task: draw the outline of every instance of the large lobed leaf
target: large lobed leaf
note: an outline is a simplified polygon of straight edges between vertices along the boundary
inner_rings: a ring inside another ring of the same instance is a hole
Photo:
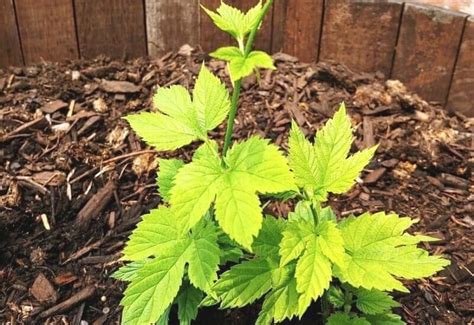
[[[421,241],[436,240],[426,236],[415,236],[404,234],[405,230],[415,222],[409,218],[402,218],[394,214],[386,214],[382,212],[374,214],[366,213],[358,217],[352,217],[341,223],[340,227],[346,248],[345,264],[336,268],[337,274],[343,282],[347,282],[355,287],[362,287],[368,289],[408,291],[397,278],[412,279],[427,277],[441,270],[444,266],[448,265],[449,261],[438,256],[429,256],[428,252],[417,247],[416,244]]]
[[[161,151],[172,150],[179,148],[196,140],[207,141],[207,131],[211,130],[218,126],[226,117],[230,108],[229,94],[224,84],[203,65],[198,76],[193,93],[193,100],[185,88],[177,85],[158,89],[153,99],[153,103],[159,112],[152,113],[146,112],[127,116],[125,118],[130,124],[133,130],[148,144]]]
[[[283,192],[295,188],[293,178],[287,165],[286,160],[276,146],[270,144],[265,140],[257,137],[253,137],[243,142],[234,145],[224,158],[228,167],[222,165],[217,153],[208,148],[206,154],[200,155],[189,164],[180,169],[175,178],[175,185],[171,191],[171,206],[175,215],[187,223],[188,228],[193,227],[203,216],[215,199],[216,218],[222,229],[235,241],[250,250],[254,238],[258,233],[261,227],[263,218],[258,194]]]
[[[319,200],[326,200],[327,193],[343,193],[349,190],[354,184],[356,179],[363,169],[369,162],[376,150],[376,146],[356,153],[348,158],[348,156],[353,140],[351,123],[349,117],[347,116],[344,103],[340,108],[321,130],[317,132],[314,146],[309,142],[298,128],[293,122],[289,140],[289,156],[290,166],[294,172],[298,186],[303,188],[309,192],[313,192]]]
[[[124,307],[123,320],[125,324],[147,324],[155,322],[162,317],[166,318],[166,312],[178,293],[185,271],[185,266],[188,265],[187,272],[190,280],[194,287],[211,294],[211,288],[217,277],[219,258],[219,250],[217,242],[217,228],[212,222],[204,220],[191,230],[191,234],[185,231],[179,219],[174,216],[169,208],[161,207],[147,215],[132,234],[124,251],[123,259],[135,261],[146,260],[147,262],[136,270],[132,276],[124,272],[118,275],[131,281],[121,302]],[[187,312],[180,317],[189,317],[191,312]],[[130,267],[133,263],[125,271],[131,272]],[[151,261],[147,259],[155,257]]]

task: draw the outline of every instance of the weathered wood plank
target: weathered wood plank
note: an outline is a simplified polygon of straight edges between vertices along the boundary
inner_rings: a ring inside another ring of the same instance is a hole
[[[0,0],[0,12],[2,13],[0,16],[0,67],[3,67],[11,65],[19,65],[23,64],[23,61],[20,44],[14,9],[13,0]]]
[[[16,7],[19,29],[23,51],[25,63],[28,64],[40,61],[42,59],[52,61],[59,61],[78,57],[77,44],[74,21],[73,8],[71,0],[16,0]]]
[[[116,58],[125,58],[136,57],[146,55],[146,37],[143,1],[131,0],[102,0],[98,1],[82,0],[75,0],[76,20],[78,33],[80,53],[82,57],[89,58],[94,57],[100,54],[104,54]]]
[[[282,50],[287,53],[296,56],[303,61],[316,61],[318,57],[320,41],[321,21],[323,13],[323,6],[324,0],[281,0],[276,2],[276,7],[274,8],[273,31],[273,51],[276,52]]]
[[[381,1],[376,2],[359,0],[355,1],[344,0],[346,1],[327,1],[325,11],[319,60],[335,60],[357,71],[374,72],[379,71],[389,77],[391,69],[402,7],[402,3]]]
[[[199,41],[199,0],[146,0],[146,25],[149,55],[153,55],[162,54],[171,50],[177,50],[184,44],[189,44],[193,46],[197,46]]]
[[[466,15],[434,7],[406,3],[404,9],[392,74],[391,78],[401,80],[412,90],[417,92],[427,100],[436,101],[444,105],[446,100],[462,32]]]
[[[470,117],[474,117],[474,17],[472,16],[467,20],[465,28],[458,58],[452,82],[447,106],[449,110],[459,112]]]

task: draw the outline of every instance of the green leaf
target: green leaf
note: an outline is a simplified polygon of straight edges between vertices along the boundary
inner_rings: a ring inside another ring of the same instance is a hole
[[[351,316],[348,314],[342,313],[341,311],[330,316],[327,321],[327,325],[371,325],[371,323],[364,318],[359,317],[355,316]]]
[[[169,323],[169,317],[171,309],[171,305],[170,305],[161,316],[157,322],[156,321],[155,325],[168,325]]]
[[[175,185],[171,191],[171,206],[174,213],[179,219],[185,220],[189,229],[202,218],[216,197],[216,218],[223,230],[234,240],[246,248],[250,250],[254,238],[260,229],[263,219],[258,194],[281,192],[294,189],[294,181],[287,165],[286,160],[276,146],[268,144],[268,140],[252,137],[244,142],[234,145],[226,156],[227,168],[222,166],[218,157],[207,155],[201,155],[191,163],[181,168],[175,178]]]
[[[265,216],[262,227],[257,237],[254,241],[252,246],[254,251],[257,256],[265,257],[272,256],[278,256],[279,248],[280,243],[282,238],[282,231],[285,226],[282,220],[277,219],[271,216]]]
[[[220,79],[215,76],[202,64],[201,70],[198,76],[193,93],[193,102],[197,112],[197,118],[201,127],[206,130],[211,130],[218,126],[226,117],[230,108],[230,101],[228,92],[224,83],[221,82]]]
[[[170,193],[171,189],[173,186],[173,182],[174,178],[178,171],[184,164],[183,160],[175,159],[158,159],[159,170],[157,180],[159,191],[161,196],[165,202],[169,202],[171,194]]]
[[[365,314],[369,314],[372,315],[385,313],[389,311],[394,307],[400,306],[389,294],[375,289],[367,290],[359,287],[356,291],[357,300],[356,301],[356,307]]]
[[[376,146],[357,153],[349,157],[348,156],[353,140],[351,123],[349,117],[347,116],[344,103],[335,114],[333,118],[329,120],[323,128],[317,132],[313,148],[295,124],[293,124],[289,141],[289,157],[290,165],[296,176],[297,184],[302,187],[311,192],[315,191],[316,198],[319,200],[326,200],[328,193],[343,193],[348,191],[353,185],[356,179],[363,169],[369,162],[376,150]]]
[[[200,222],[193,231],[192,237],[192,243],[190,249],[188,275],[190,280],[193,285],[207,293],[211,293],[211,288],[217,278],[217,274],[218,268],[220,251],[217,242],[217,230],[215,225],[211,222]]]
[[[141,221],[131,235],[123,252],[124,254],[121,260],[138,261],[142,261],[149,257],[156,256],[165,251],[172,250],[178,242],[185,240],[180,234],[180,230],[175,217],[172,214],[168,208],[162,207],[154,210],[151,210],[149,214],[143,216]]]
[[[272,285],[272,269],[267,261],[262,259],[253,259],[234,266],[228,271],[223,274],[213,287],[221,302],[221,308],[240,307],[250,304],[270,290]]]
[[[345,302],[345,296],[343,292],[339,287],[331,286],[330,286],[327,292],[327,298],[329,302],[330,303],[336,308],[340,308],[344,306]]]
[[[344,241],[341,232],[337,227],[335,222],[331,221],[321,221],[316,228],[316,232],[318,236],[317,240],[317,244],[321,252],[332,262],[342,267],[344,263]]]
[[[327,257],[323,254],[317,244],[317,240],[313,237],[308,243],[305,251],[297,263],[296,270],[297,290],[300,295],[298,303],[298,315],[303,315],[303,314],[309,306],[312,300],[315,300],[323,294],[324,290],[328,289],[332,277],[331,264]]]
[[[310,237],[314,236],[313,227],[314,229],[314,224],[305,220],[297,220],[293,221],[287,222],[286,227],[283,232],[283,236],[280,245],[279,253],[281,257],[280,264],[282,266],[286,265],[291,261],[298,258],[302,253],[305,248],[306,243]]]
[[[397,278],[412,279],[427,277],[441,270],[444,266],[449,265],[449,261],[438,256],[429,256],[428,252],[416,247],[417,242],[432,238],[424,236],[413,236],[404,234],[405,230],[415,222],[409,218],[402,218],[394,214],[387,215],[383,212],[374,214],[366,213],[356,218],[350,218],[340,224],[346,250],[344,267],[336,267],[337,275],[343,282],[347,282],[355,287],[362,287],[368,289],[408,291]]]
[[[176,299],[178,306],[178,318],[181,325],[189,325],[197,316],[198,308],[203,297],[203,292],[186,282],[181,289],[180,293]]]
[[[232,35],[242,46],[244,38],[255,26],[259,21],[262,9],[262,4],[260,0],[256,6],[252,8],[245,14],[241,11],[222,2],[219,8],[214,12],[201,6],[204,10],[211,18],[216,26],[220,29]]]
[[[292,121],[292,125],[289,137],[289,164],[295,175],[297,185],[302,188],[309,187],[315,187],[317,184],[317,178],[318,178],[316,157],[314,149],[311,143],[307,140],[302,132],[294,121]]]
[[[228,113],[230,106],[229,94],[224,84],[204,66],[202,66],[195,87],[192,100],[186,89],[181,86],[174,86],[158,89],[153,101],[159,112],[151,113],[146,112],[125,117],[135,132],[146,142],[160,151],[173,150],[179,148],[197,140],[207,141],[207,131],[212,130],[222,122]]]
[[[406,324],[401,318],[399,315],[389,313],[389,314],[368,315],[364,316],[369,321],[371,325],[402,325]]]
[[[276,69],[274,65],[271,57],[266,53],[262,51],[252,51],[246,58],[242,53],[240,57],[238,56],[233,57],[229,62],[229,67],[231,79],[234,81],[244,78],[252,74],[255,70],[259,68],[268,69]]]
[[[211,53],[209,55],[214,58],[225,61],[231,61],[235,59],[240,58],[244,55],[243,54],[239,48],[231,46],[227,47],[222,47]]]
[[[171,304],[179,291],[184,273],[185,259],[189,242],[182,242],[174,250],[170,251],[149,263],[139,270],[135,279],[129,285],[125,291],[121,304],[124,308],[122,321],[126,324],[148,324],[156,322]]]
[[[200,132],[194,129],[185,122],[160,113],[152,113],[145,112],[138,114],[130,115],[124,118],[130,123],[132,128],[146,143],[160,151],[173,150],[186,145],[198,139],[202,136]]]
[[[113,278],[123,281],[127,281],[127,282],[131,281],[136,278],[137,272],[149,261],[133,261],[135,262],[128,263],[124,265],[114,272],[111,276]]]
[[[296,289],[296,281],[294,276],[289,276],[284,283],[270,291],[265,297],[262,309],[256,322],[257,325],[270,324],[272,323],[272,319],[276,322],[280,322],[284,320],[293,318],[298,313],[298,293]]]

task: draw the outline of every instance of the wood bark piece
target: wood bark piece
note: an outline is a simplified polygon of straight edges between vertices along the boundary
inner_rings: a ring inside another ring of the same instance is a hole
[[[435,7],[406,3],[404,9],[392,74],[391,78],[400,80],[406,84],[411,91],[415,91],[427,100],[436,101],[444,105],[446,100],[463,29],[466,15]]]
[[[82,209],[81,209],[76,218],[76,225],[82,229],[87,228],[91,220],[97,217],[106,206],[109,202],[116,188],[116,184],[113,180],[109,180],[103,188],[102,188],[93,196],[90,199]]]
[[[297,57],[303,61],[307,62],[316,61],[319,55],[320,35],[324,0],[281,0],[275,2],[273,25],[273,41],[272,48],[273,52],[277,52],[281,50]]]
[[[199,0],[145,0],[146,10],[146,25],[148,45],[148,53],[153,56],[165,53],[172,50],[176,51],[184,44],[189,44],[193,46],[199,45]]]
[[[474,117],[474,35],[474,16],[470,16],[467,20],[455,70],[448,99],[447,108],[451,111],[461,113],[469,117]]]
[[[402,7],[402,2],[373,2],[357,0],[353,1],[346,0],[342,1],[327,1],[324,16],[324,23],[321,42],[320,60],[335,60],[346,65],[353,70],[364,72],[381,72],[386,76],[390,75]]]
[[[61,100],[57,100],[45,104],[41,109],[44,113],[51,114],[61,109],[69,107],[67,106],[69,105],[65,102]]]
[[[141,87],[127,81],[116,81],[102,80],[100,84],[100,88],[103,90],[107,92],[114,93],[135,93],[140,91]]]
[[[11,65],[22,65],[23,61],[20,44],[17,26],[15,19],[15,15],[13,1],[9,0],[0,0],[0,45],[0,67],[5,67]]]
[[[88,286],[77,293],[68,299],[51,308],[46,310],[39,314],[39,318],[45,318],[68,310],[72,307],[85,300],[93,296],[96,290],[94,286]]]
[[[72,1],[68,0],[15,0],[19,28],[25,63],[29,64],[43,60],[56,61],[78,58],[78,53],[74,20]]]
[[[36,278],[31,288],[31,294],[40,302],[50,303],[54,303],[57,301],[58,297],[57,293],[50,281],[46,278],[44,274],[40,273]]]
[[[102,54],[117,58],[126,58],[143,56],[147,54],[144,15],[144,8],[143,1],[131,0],[103,0],[99,1],[81,0],[74,0],[80,52],[82,57],[89,58]]]

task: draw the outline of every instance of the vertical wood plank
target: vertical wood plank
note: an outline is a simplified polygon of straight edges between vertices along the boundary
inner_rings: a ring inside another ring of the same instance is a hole
[[[77,44],[74,21],[72,0],[16,0],[16,10],[25,63],[30,64],[42,60],[57,61],[76,58],[78,57]]]
[[[82,57],[89,58],[94,57],[100,54],[104,54],[116,58],[126,58],[142,56],[146,54],[145,15],[143,1],[135,0],[102,0],[98,1],[82,0],[74,0],[78,33],[80,52]]]
[[[5,67],[11,65],[19,65],[23,64],[23,61],[20,44],[13,3],[13,0],[0,0],[0,63],[0,67]]]
[[[273,52],[282,50],[287,53],[293,55],[306,62],[317,60],[318,56],[320,41],[321,21],[323,13],[324,0],[281,0],[276,2],[276,6],[274,10],[273,29]]]
[[[392,78],[401,80],[412,90],[417,92],[427,100],[436,101],[444,105],[446,100],[462,32],[466,15],[434,7],[407,3],[404,10],[400,30],[392,74]]]
[[[148,51],[149,55],[157,55],[172,50],[176,50],[184,44],[189,44],[193,46],[197,46],[199,41],[199,0],[146,0],[146,25],[148,45]]]
[[[217,28],[213,23],[210,17],[201,9],[200,12],[200,44],[205,52],[209,52],[213,51],[219,47],[230,44],[231,38],[225,33]],[[209,9],[215,11],[219,7],[221,0],[200,0],[200,4]],[[227,1],[228,4],[233,5],[233,1]]]
[[[344,0],[346,1],[327,1],[325,10],[320,53],[320,60],[335,60],[355,70],[367,72],[382,71],[388,78],[390,74],[397,37],[402,7],[402,3],[381,1],[377,2],[360,0],[354,1]]]
[[[459,112],[469,117],[474,117],[474,17],[472,16],[467,20],[463,36],[463,38],[451,86],[447,107],[449,110]]]

